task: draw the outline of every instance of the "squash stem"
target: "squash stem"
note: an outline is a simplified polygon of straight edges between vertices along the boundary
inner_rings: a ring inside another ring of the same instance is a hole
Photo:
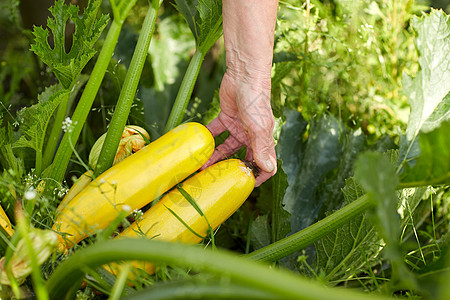
[[[94,176],[98,176],[112,166],[116,152],[134,100],[137,88],[142,72],[148,53],[150,43],[155,27],[158,11],[162,1],[160,0],[153,0],[147,12],[129,68],[111,121],[94,173]]]
[[[154,263],[163,263],[184,266],[195,270],[226,277],[230,281],[274,295],[281,299],[347,300],[372,299],[392,299],[381,296],[335,288],[326,287],[294,274],[283,270],[271,269],[266,265],[253,262],[221,250],[213,251],[192,245],[144,239],[122,239],[101,242],[80,250],[75,253],[56,268],[47,282],[47,287],[52,299],[63,299],[68,290],[83,277],[83,270],[96,268],[115,261],[136,260],[150,261]]]
[[[73,130],[65,133],[61,143],[54,158],[50,175],[49,177],[53,179],[57,182],[62,182],[72,154],[70,143],[76,144],[100,86],[112,56],[121,30],[122,24],[119,20],[112,22],[103,46],[89,80],[72,117]]]
[[[243,256],[253,260],[260,261],[274,262],[295,252],[307,247],[348,222],[374,205],[373,204],[366,194],[323,219],[300,231],[276,242]]]
[[[62,124],[66,115],[69,100],[70,96],[70,93],[67,93],[62,100],[58,108],[48,141],[47,141],[43,157],[42,168],[43,169],[47,168],[51,163],[55,153],[57,146],[62,130]]]
[[[169,131],[182,123],[186,110],[194,88],[205,54],[197,48],[197,49],[190,62],[182,82],[170,114],[166,125],[165,132]]]

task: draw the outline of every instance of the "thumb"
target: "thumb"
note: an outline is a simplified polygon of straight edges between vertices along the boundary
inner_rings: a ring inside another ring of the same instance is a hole
[[[252,147],[253,149],[253,157],[255,161],[255,162],[260,169],[265,172],[270,173],[274,172],[276,168],[276,157],[274,148],[273,139],[270,145],[271,146],[263,145],[258,145],[258,142],[256,142],[254,147]]]

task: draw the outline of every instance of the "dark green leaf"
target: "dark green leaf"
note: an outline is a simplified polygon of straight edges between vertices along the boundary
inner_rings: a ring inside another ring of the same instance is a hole
[[[340,144],[338,160],[338,164],[335,170],[333,170],[331,174],[324,179],[317,196],[323,204],[319,214],[319,218],[325,217],[326,213],[339,209],[346,204],[344,200],[344,195],[341,190],[346,186],[346,179],[353,176],[353,171],[354,163],[358,154],[362,151],[367,149],[366,137],[362,134],[361,129],[353,132],[349,132],[342,134]]]
[[[279,154],[284,166],[288,166],[289,170],[284,169],[288,177],[289,188],[287,188],[283,203],[286,209],[291,215],[291,228],[294,233],[308,226],[314,222],[323,203],[316,197],[316,193],[325,176],[338,165],[338,157],[340,153],[340,137],[342,128],[339,122],[330,116],[325,116],[311,125],[310,134],[306,144],[299,147],[298,142],[301,141],[303,134],[296,127],[291,134],[297,134],[297,138],[289,137],[284,135],[286,124],[281,134],[279,144],[280,148],[290,148],[293,150],[281,149]],[[286,151],[289,152],[295,151],[292,156],[288,156],[287,161],[285,161],[285,157]],[[303,154],[301,159],[295,158]],[[303,148],[304,154],[300,152]]]
[[[270,226],[268,220],[268,215],[261,215],[256,218],[252,223],[250,230],[250,238],[253,246],[255,250],[266,246],[270,244],[271,243]]]
[[[31,50],[46,64],[52,69],[62,86],[66,89],[70,89],[73,85],[86,64],[95,54],[94,44],[107,24],[109,18],[105,15],[102,15],[99,20],[96,20],[98,9],[102,1],[98,0],[91,0],[81,16],[78,15],[79,11],[79,7],[72,5],[66,6],[63,0],[58,0],[53,7],[49,9],[54,18],[49,18],[47,22],[47,27],[52,31],[54,44],[53,50],[48,42],[49,31],[40,27],[34,27],[35,43],[31,46]],[[70,51],[66,51],[65,44],[66,37],[65,34],[66,23],[70,18],[75,24],[75,31],[73,37],[73,44]]]
[[[272,237],[272,242],[278,241],[286,236],[291,230],[290,221],[290,215],[283,207],[283,200],[286,190],[288,186],[287,177],[283,170],[281,160],[278,160],[278,169],[277,173],[273,177],[272,181],[273,187],[273,198],[272,221],[271,225]]]

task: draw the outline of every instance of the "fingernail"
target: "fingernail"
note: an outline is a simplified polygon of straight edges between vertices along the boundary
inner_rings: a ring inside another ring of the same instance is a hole
[[[274,166],[271,160],[269,159],[270,160],[266,160],[266,165],[270,173],[271,172],[274,170]]]

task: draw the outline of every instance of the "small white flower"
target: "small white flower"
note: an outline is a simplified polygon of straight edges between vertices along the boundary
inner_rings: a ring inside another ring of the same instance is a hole
[[[34,189],[35,188],[31,188],[27,190],[24,194],[24,198],[27,200],[31,200],[35,198],[36,197],[36,193]]]
[[[63,187],[58,191],[58,197],[61,198],[65,196],[69,190],[67,188]]]
[[[70,132],[68,133],[72,132],[73,128],[73,123],[70,117],[65,117],[67,118],[63,121],[62,126],[62,130],[65,132]]]

